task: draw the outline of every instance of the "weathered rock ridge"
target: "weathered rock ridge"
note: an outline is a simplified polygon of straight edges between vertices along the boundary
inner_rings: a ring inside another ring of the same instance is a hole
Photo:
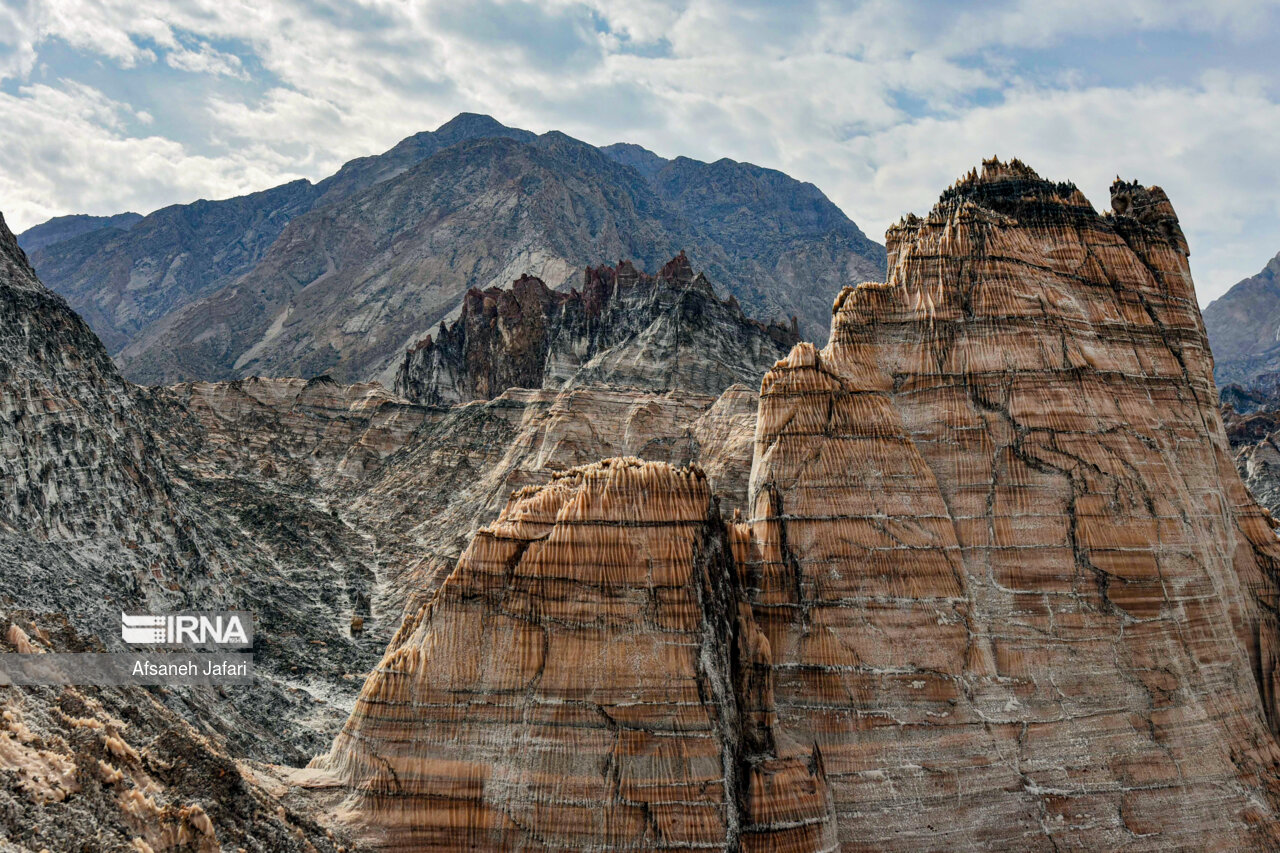
[[[1208,349],[1189,274],[1186,243],[1163,191],[1117,181],[1109,214],[1099,216],[1074,186],[1044,181],[1022,163],[989,162],[945,192],[931,213],[890,229],[890,281],[846,289],[837,300],[829,345],[798,344],[762,381],[747,521],[724,525],[700,473],[615,459],[515,494],[497,523],[479,533],[439,591],[404,622],[330,753],[317,764],[349,791],[347,822],[384,849],[443,849],[457,844],[597,850],[615,846],[810,849],[848,849],[1273,849],[1280,844],[1276,591],[1280,543],[1235,473],[1218,410]],[[746,708],[762,723],[737,728]]]
[[[511,387],[556,389],[603,385],[654,391],[683,390],[715,395],[734,384],[757,385],[762,374],[799,339],[795,323],[766,325],[747,318],[734,298],[721,302],[705,275],[696,274],[683,252],[652,276],[637,270],[630,262],[586,269],[581,291],[555,292],[537,277],[523,276],[506,289],[470,290],[464,299],[461,316],[448,327],[442,323],[436,339],[429,336],[407,352],[395,379],[396,392],[414,401],[434,405],[491,399]]]
[[[760,603],[778,612],[758,617],[773,649],[780,721],[822,745],[844,841],[882,850],[931,844],[1049,848],[1057,841],[1093,848],[1177,846],[1266,849],[1276,843],[1275,534],[1233,473],[1216,408],[1209,355],[1189,276],[1185,242],[1163,191],[1118,182],[1112,189],[1113,214],[1099,217],[1072,185],[1047,183],[1016,162],[989,164],[948,191],[926,219],[911,218],[889,232],[890,281],[846,291],[838,301],[831,344],[821,354],[800,347],[763,385],[752,495],[762,551]],[[901,809],[902,791],[912,791],[910,814]]]

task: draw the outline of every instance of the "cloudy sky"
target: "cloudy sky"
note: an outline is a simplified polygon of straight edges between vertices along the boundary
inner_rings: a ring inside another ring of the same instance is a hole
[[[1100,208],[1116,174],[1166,188],[1188,233],[1202,305],[1263,266],[1280,248],[1280,0],[1033,0],[1001,2],[750,2],[746,0],[603,0],[527,2],[511,0],[0,0],[0,208],[16,231],[64,213],[146,212],[167,204],[236,195],[299,177],[322,179],[347,159],[384,150],[411,133],[436,127],[460,111],[487,112],[507,124],[537,131],[559,129],[595,144],[634,141],[667,156],[730,157],[780,169],[818,185],[873,237],[907,211],[925,212],[942,188],[985,156],[1020,156],[1049,178],[1074,180]]]

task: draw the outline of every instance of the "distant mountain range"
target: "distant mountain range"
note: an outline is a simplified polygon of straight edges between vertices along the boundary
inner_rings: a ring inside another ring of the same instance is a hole
[[[1215,379],[1220,387],[1230,384],[1246,386],[1275,386],[1280,376],[1280,254],[1276,255],[1259,273],[1236,284],[1224,295],[1204,309],[1203,316],[1215,361]]]
[[[353,160],[319,184],[301,180],[239,198],[171,206],[144,217],[61,217],[19,235],[42,279],[90,323],[129,379],[152,384],[201,379],[329,374],[345,381],[378,379],[389,385],[406,349],[459,309],[467,289],[505,286],[523,274],[536,275],[554,289],[577,285],[583,266],[627,259],[652,272],[681,250],[750,316],[767,321],[797,317],[802,336],[823,341],[828,331],[831,300],[843,285],[883,278],[886,254],[814,186],[769,169],[725,159],[710,164],[686,158],[666,159],[634,144],[595,147],[554,131],[540,135],[506,127],[488,116],[463,113],[435,131],[411,136],[381,155]]]

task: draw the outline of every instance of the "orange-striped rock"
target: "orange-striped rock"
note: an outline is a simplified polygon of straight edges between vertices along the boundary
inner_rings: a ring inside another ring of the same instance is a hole
[[[434,599],[402,625],[330,754],[317,762],[349,785],[356,824],[378,848],[398,850],[516,849],[585,850],[738,849],[793,851],[835,849],[835,832],[820,751],[798,745],[774,725],[767,642],[756,627],[735,573],[731,533],[717,515],[706,479],[699,470],[618,458],[561,474],[546,485],[516,492],[496,523],[480,531]]]
[[[1099,216],[1073,185],[1048,183],[1017,162],[991,163],[947,191],[926,219],[910,218],[889,232],[890,283],[846,289],[836,302],[831,344],[820,353],[802,344],[763,381],[753,480],[756,614],[772,644],[780,724],[823,751],[844,849],[909,850],[939,847],[1138,849],[1268,849],[1277,842],[1275,571],[1280,553],[1274,534],[1235,476],[1215,404],[1211,365],[1188,271],[1186,245],[1162,190],[1116,183],[1113,215]]]
[[[911,217],[889,232],[890,281],[845,289],[836,302],[829,345],[798,344],[762,381],[746,520],[723,524],[699,472],[616,460],[564,474],[540,489],[518,492],[495,525],[480,532],[434,599],[403,627],[323,766],[349,789],[349,819],[381,848],[650,849],[660,847],[877,850],[992,849],[1270,850],[1280,848],[1280,767],[1276,605],[1280,544],[1234,470],[1217,407],[1208,352],[1177,219],[1162,190],[1116,182],[1110,214],[1099,215],[1073,185],[1045,182],[1023,164],[990,162],[946,192],[926,219]]]

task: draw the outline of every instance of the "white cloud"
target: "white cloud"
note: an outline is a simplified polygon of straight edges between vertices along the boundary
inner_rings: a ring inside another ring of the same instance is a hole
[[[1277,2],[1161,0],[1015,0],[967,5],[802,0],[786,5],[748,0],[556,0],[535,4],[512,0],[367,0],[339,3],[296,0],[48,0],[0,6],[0,79],[27,81],[15,94],[0,97],[0,205],[17,228],[63,211],[105,212],[262,189],[298,175],[320,178],[351,157],[377,152],[462,110],[490,112],[505,122],[539,131],[557,128],[596,143],[631,140],[668,155],[745,158],[817,183],[873,237],[905,210],[926,210],[942,187],[986,155],[1021,156],[1051,177],[1076,180],[1099,207],[1115,172],[1167,187],[1189,232],[1202,294],[1212,295],[1257,268],[1280,246],[1273,142],[1279,130],[1276,74],[1262,80],[1229,70],[1196,79],[1161,73],[1143,85],[1097,78],[1102,72],[1053,49],[1069,38],[1113,46],[1168,35],[1229,48],[1275,37]],[[41,86],[31,82],[43,46],[55,39],[114,68],[175,69],[229,86],[191,87],[204,116],[179,145],[162,105],[118,104],[54,67]]]
[[[149,211],[179,199],[239,194],[264,188],[298,176],[289,172],[290,164],[267,149],[249,149],[237,154],[214,157],[193,154],[178,143],[158,136],[130,137],[121,131],[133,113],[128,105],[111,100],[90,87],[77,85],[60,89],[34,84],[14,95],[0,94],[0,207],[15,231],[69,211],[106,214],[129,210]]]

